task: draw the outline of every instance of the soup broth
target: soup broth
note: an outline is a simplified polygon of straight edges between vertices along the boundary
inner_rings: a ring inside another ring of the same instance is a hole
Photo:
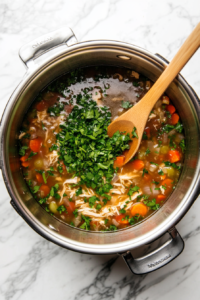
[[[174,189],[178,181],[183,163],[185,147],[183,128],[176,109],[167,95],[163,95],[152,110],[146,125],[142,141],[138,151],[133,159],[123,166],[124,159],[130,143],[130,135],[118,132],[110,139],[107,135],[107,128],[110,122],[129,109],[139,101],[151,87],[153,83],[148,79],[134,71],[125,68],[109,67],[100,66],[83,68],[64,75],[52,83],[41,92],[29,110],[23,122],[19,137],[19,150],[22,172],[33,196],[43,207],[47,212],[72,226],[87,230],[98,231],[107,231],[119,229],[134,225],[148,217],[162,206]],[[137,138],[137,128],[133,128],[132,134],[133,138]]]

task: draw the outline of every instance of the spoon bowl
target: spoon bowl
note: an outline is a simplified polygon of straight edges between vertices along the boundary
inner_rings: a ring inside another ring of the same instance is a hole
[[[196,27],[189,36],[179,50],[173,59],[152,87],[144,97],[134,106],[111,123],[108,127],[108,135],[111,136],[117,131],[129,133],[132,140],[130,144],[130,149],[126,153],[124,163],[125,164],[134,156],[138,149],[141,142],[145,126],[148,119],[150,113],[155,104],[159,99],[165,91],[169,85],[174,79],[187,62],[192,56],[200,46],[200,22]],[[138,139],[131,134],[134,128],[135,126]]]

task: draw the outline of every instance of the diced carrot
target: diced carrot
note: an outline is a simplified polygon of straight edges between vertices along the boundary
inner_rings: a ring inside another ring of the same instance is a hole
[[[170,112],[170,114],[173,114],[176,110],[174,106],[172,105],[167,105],[166,110]]]
[[[169,189],[171,189],[173,186],[173,180],[172,180],[168,178],[164,180],[163,180],[161,184],[162,185],[168,188]]]
[[[161,194],[160,194],[158,195],[157,195],[156,199],[156,203],[159,204],[165,200],[166,198],[167,197]]]
[[[173,114],[172,115],[170,120],[170,124],[175,125],[178,123],[179,119],[179,115],[175,113]]]
[[[36,179],[38,182],[39,183],[44,183],[44,181],[42,175],[40,173],[36,173]]]
[[[125,220],[125,214],[119,214],[121,215],[117,215],[115,218],[118,223],[123,224],[129,224],[129,222],[126,218]]]
[[[75,209],[75,203],[73,202],[69,202],[67,206],[67,210],[69,214],[72,214]]]
[[[42,100],[42,101],[39,102],[36,106],[37,111],[42,111],[46,109],[47,107],[47,103],[46,102]]]
[[[26,156],[22,156],[20,159],[20,161],[25,162],[27,160],[28,156],[29,155],[24,155]]]
[[[181,157],[180,152],[176,150],[170,150],[168,154],[169,156],[170,162],[173,163],[180,161]]]
[[[42,144],[41,140],[39,138],[35,138],[37,139],[30,140],[29,145],[30,149],[35,152],[39,152],[40,149]]]
[[[144,131],[146,134],[149,139],[151,135],[150,132],[150,127],[146,127],[144,130]]]
[[[42,197],[46,197],[50,192],[50,189],[48,185],[41,185],[41,186],[39,190],[43,193]]]
[[[134,216],[138,214],[139,215],[143,217],[147,214],[148,210],[147,206],[142,203],[137,203],[133,205],[131,209],[131,215]]]
[[[133,161],[132,164],[133,169],[138,170],[140,170],[144,168],[144,162],[141,160],[137,159]]]
[[[125,156],[120,156],[116,157],[116,160],[114,162],[114,167],[119,167],[123,166],[125,160]]]
[[[150,175],[148,174],[144,174],[143,179],[146,181],[150,181],[152,179]]]
[[[29,165],[29,161],[26,161],[28,157],[28,155],[24,155],[26,156],[22,156],[20,159],[21,163],[22,161],[22,166],[24,167],[28,167]]]
[[[98,226],[99,224],[99,222],[97,221],[91,221],[90,223],[90,227],[93,227],[94,228]]]
[[[161,175],[160,178],[162,180],[164,180],[166,177],[165,173],[164,175]]]

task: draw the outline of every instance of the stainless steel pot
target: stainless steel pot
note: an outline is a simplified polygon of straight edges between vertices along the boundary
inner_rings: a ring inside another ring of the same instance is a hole
[[[147,273],[159,268],[172,260],[181,253],[184,247],[184,243],[174,226],[185,214],[199,194],[200,168],[199,150],[200,140],[200,126],[199,122],[200,116],[199,98],[180,74],[166,90],[169,97],[174,100],[185,129],[186,141],[187,148],[183,170],[178,185],[168,201],[154,214],[139,225],[115,232],[88,232],[80,229],[74,228],[51,216],[33,199],[19,169],[19,159],[16,145],[19,129],[24,115],[39,92],[53,80],[59,76],[76,68],[92,65],[112,65],[130,68],[146,76],[154,81],[158,78],[168,63],[163,58],[133,45],[115,41],[100,40],[77,43],[73,32],[66,27],[44,36],[22,47],[19,54],[27,69],[25,76],[13,93],[8,102],[2,117],[0,138],[1,142],[1,159],[0,164],[7,189],[11,197],[11,204],[23,218],[34,230],[47,239],[63,247],[76,251],[93,254],[106,254],[117,253],[121,254],[132,271],[137,274]],[[166,233],[170,233],[171,239],[155,250],[142,257],[136,259],[132,257],[130,250],[151,242]]]

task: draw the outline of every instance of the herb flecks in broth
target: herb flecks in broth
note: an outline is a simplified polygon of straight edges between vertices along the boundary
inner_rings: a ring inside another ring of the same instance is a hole
[[[151,81],[134,71],[112,67],[89,67],[91,68],[80,69],[65,75],[55,81],[42,91],[29,111],[22,125],[22,129],[19,135],[20,146],[19,151],[23,174],[33,196],[44,208],[49,213],[72,226],[87,230],[102,230],[107,231],[119,229],[134,225],[148,217],[161,206],[171,194],[177,183],[181,170],[186,147],[183,132],[183,128],[178,113],[169,98],[165,95],[158,101],[150,114],[138,152],[128,164],[124,165],[125,154],[129,146],[130,136],[123,133],[117,132],[111,139],[107,135],[107,128],[110,122],[129,109],[142,98],[152,85]],[[131,138],[137,138],[137,129],[133,128]]]

